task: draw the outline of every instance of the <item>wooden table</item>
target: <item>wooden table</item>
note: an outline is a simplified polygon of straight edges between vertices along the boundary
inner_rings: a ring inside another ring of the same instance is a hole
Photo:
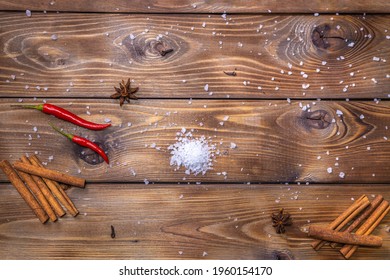
[[[67,191],[81,213],[76,218],[67,215],[56,222],[40,223],[4,176],[0,173],[0,259],[343,259],[338,251],[327,246],[315,252],[304,230],[311,224],[328,224],[363,193],[371,199],[379,194],[390,200],[390,77],[390,1],[333,1],[329,4],[322,1],[224,1],[59,1],[2,1],[0,17],[0,158],[13,162],[25,154],[37,154],[50,168],[86,178],[86,189],[72,188]],[[186,175],[183,168],[176,171],[170,164],[169,145],[174,144],[176,135],[182,128],[193,129],[193,135],[209,137],[220,153],[215,156],[214,168],[202,176]],[[110,121],[113,127],[99,132],[91,132],[34,110],[16,110],[9,105],[51,102],[94,122]],[[49,121],[66,130],[96,141],[107,150],[111,163],[107,165],[52,130]],[[390,217],[388,215],[373,233],[384,239],[382,248],[359,248],[352,259],[390,259]],[[118,100],[109,99],[119,82],[130,77],[139,99],[120,106]],[[293,223],[284,234],[276,234],[269,217],[281,207],[292,214]],[[116,228],[116,239],[111,238],[111,224]],[[32,11],[31,17],[26,16],[26,8]]]

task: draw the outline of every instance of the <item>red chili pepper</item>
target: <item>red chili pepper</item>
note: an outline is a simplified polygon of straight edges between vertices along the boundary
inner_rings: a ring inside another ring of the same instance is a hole
[[[44,103],[46,104],[32,105],[17,105],[17,107],[21,107],[25,108],[36,109],[45,113],[67,121],[82,127],[92,130],[102,130],[110,126],[112,124],[99,124],[91,122],[81,118],[74,114],[62,108],[52,104]]]
[[[62,131],[56,127],[54,125],[50,124],[54,130],[65,136],[73,142],[81,146],[86,147],[96,152],[104,159],[107,164],[109,163],[109,160],[107,156],[103,150],[96,144],[85,138],[75,135],[68,133],[66,133]]]

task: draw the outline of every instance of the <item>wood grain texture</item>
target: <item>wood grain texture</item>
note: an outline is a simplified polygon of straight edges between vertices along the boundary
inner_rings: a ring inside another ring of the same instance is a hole
[[[19,104],[16,99],[3,99],[0,109],[0,158],[16,160],[22,155],[35,153],[53,169],[85,178],[89,182],[176,182],[180,181],[225,182],[263,182],[366,183],[390,183],[390,176],[388,160],[390,156],[390,101],[368,102],[298,101],[253,101],[237,100],[228,102],[215,100],[137,100],[120,108],[117,100],[46,100],[94,122],[103,122],[108,119],[112,122],[111,128],[98,132],[91,132],[34,110],[15,110],[10,104]],[[205,175],[187,176],[182,168],[176,171],[174,166],[170,166],[170,151],[168,147],[176,142],[177,133],[183,129],[193,132],[193,137],[207,136],[210,146],[215,145],[214,167]],[[69,132],[86,137],[99,143],[106,151],[110,159],[110,165],[86,149],[81,148],[56,132],[48,125],[49,121]],[[311,107],[305,112],[301,106]],[[0,180],[4,181],[5,177],[1,173]],[[25,104],[30,104],[29,100],[24,100]],[[238,146],[231,149],[232,143]]]
[[[191,0],[134,0],[130,1],[124,0],[113,0],[107,1],[97,0],[86,0],[70,1],[64,0],[42,1],[18,0],[19,1],[3,0],[0,3],[0,10],[24,10],[28,9],[42,11],[71,11],[123,13],[129,12],[144,13],[222,13],[226,12],[231,13],[269,13],[270,11],[276,13],[312,13],[316,12],[333,13],[339,12],[360,13],[383,13],[390,12],[390,5],[388,1],[382,0],[374,0],[369,2],[361,0],[325,1],[318,0],[308,1],[302,0],[294,1],[284,0],[280,1],[268,0],[263,1],[251,0],[225,0],[213,1],[199,0],[195,1]]]
[[[382,194],[388,200],[390,196],[390,185],[340,185],[336,186],[322,185],[313,186],[281,185],[156,185],[88,184],[86,189],[74,189],[68,190],[70,197],[80,210],[80,215],[74,219],[68,215],[57,222],[41,225],[23,203],[11,186],[2,184],[0,188],[0,253],[0,259],[276,259],[281,258],[304,259],[344,259],[337,250],[326,246],[318,252],[314,251],[310,245],[312,240],[304,232],[310,224],[321,225],[329,223],[350,205],[352,198],[356,199],[365,192],[372,201],[372,195]],[[390,218],[388,215],[372,234],[383,237],[383,246],[379,248],[359,248],[352,259],[390,259],[390,237],[389,232]],[[277,235],[271,224],[271,213],[276,212],[281,206],[292,215],[293,223],[284,234]],[[111,238],[111,224],[116,229],[116,239]]]
[[[134,85],[140,87],[139,98],[256,98],[275,99],[298,98],[388,98],[390,83],[390,43],[388,29],[390,25],[390,17],[386,15],[323,15],[319,16],[305,15],[230,15],[226,20],[218,15],[157,15],[81,14],[36,14],[29,18],[23,13],[1,13],[0,21],[0,95],[11,97],[30,97],[43,95],[47,97],[106,98],[114,92],[113,87],[123,79],[132,78]],[[223,71],[236,71],[236,77],[226,75]],[[172,49],[169,53],[162,55],[165,51]],[[204,89],[208,84],[208,92]]]
[[[0,158],[13,162],[26,154],[37,154],[49,168],[85,178],[87,182],[86,189],[71,188],[65,191],[81,213],[76,217],[66,215],[55,222],[41,224],[0,171],[0,259],[344,259],[338,250],[326,246],[316,253],[305,231],[309,225],[325,225],[331,222],[357,198],[365,193],[372,201],[377,194],[390,201],[390,104],[389,99],[390,77],[390,2],[382,0],[310,1],[188,1],[170,0],[54,1],[0,0],[0,150]],[[183,127],[197,137],[204,135],[215,148],[214,167],[203,176],[186,175],[183,168],[176,170],[170,163],[170,147]],[[52,102],[94,122],[111,122],[113,126],[103,131],[89,131],[33,110],[17,110],[9,105]],[[383,238],[382,248],[359,248],[352,259],[365,260],[390,260],[390,218],[388,215],[373,233]],[[109,155],[110,165],[105,164],[96,154],[78,146],[51,129],[49,122],[70,132],[96,141]],[[109,98],[120,81],[130,77],[140,99],[120,107],[118,101]],[[282,208],[291,213],[294,221],[285,234],[277,235],[271,224],[271,214]],[[111,226],[115,227],[116,237],[111,239]],[[235,71],[236,76],[229,76],[223,71]],[[26,8],[32,11],[32,17],[26,16]]]

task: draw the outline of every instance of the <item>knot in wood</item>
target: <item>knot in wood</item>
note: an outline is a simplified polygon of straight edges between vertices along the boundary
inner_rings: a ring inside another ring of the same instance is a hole
[[[301,118],[303,123],[304,127],[311,129],[311,128],[318,129],[324,129],[330,126],[332,119],[331,115],[326,111],[324,110],[315,110],[317,111],[310,112],[304,111]]]
[[[275,250],[272,255],[273,255],[273,259],[278,260],[295,260],[295,258],[291,251],[287,250]]]
[[[158,59],[160,60],[170,57],[174,53],[177,48],[175,42],[168,38],[158,39],[154,38],[150,38],[143,36],[138,36],[135,38],[130,38],[128,35],[122,42],[122,44],[127,50],[133,61],[145,62],[149,61],[155,63]]]
[[[339,51],[348,48],[348,44],[352,41],[347,38],[347,35],[342,28],[341,30],[340,25],[335,26],[325,23],[315,27],[312,32],[311,37],[312,42],[315,47],[322,50],[333,51]]]
[[[100,164],[104,162],[104,159],[101,157],[95,152],[88,148],[76,145],[75,146],[75,151],[79,158],[85,162],[92,165],[96,165]],[[99,142],[94,142],[98,145],[105,150],[106,150],[106,147],[104,145]]]
[[[174,51],[173,48],[170,47],[167,42],[163,41],[159,41],[155,40],[151,42],[151,49],[159,54],[159,55],[164,56],[168,54],[173,52]]]
[[[56,68],[56,67],[65,65],[67,61],[70,57],[69,53],[63,51],[57,48],[48,46],[42,46],[37,49],[38,57],[38,61],[39,61],[47,67],[50,68]]]

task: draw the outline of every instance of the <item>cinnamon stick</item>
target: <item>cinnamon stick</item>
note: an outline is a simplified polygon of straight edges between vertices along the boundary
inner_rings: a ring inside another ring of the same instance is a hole
[[[80,213],[76,207],[65,191],[61,186],[59,187],[58,187],[60,192],[62,193],[65,198],[68,202],[74,214],[71,215],[76,216]]]
[[[355,210],[343,221],[335,228],[336,231],[340,231],[343,228],[365,209],[370,205],[370,202],[367,198],[367,201],[362,202],[362,204]]]
[[[72,216],[76,216],[78,213],[77,209],[75,210],[74,204],[73,206],[69,203],[70,199],[69,198],[65,192],[61,192],[60,189],[62,190],[58,184],[58,183],[49,179],[42,177],[43,180],[62,205],[67,209]],[[42,167],[44,166],[42,164],[36,156],[31,156],[30,159],[31,164],[35,166]]]
[[[362,205],[367,204],[368,199],[366,195],[363,195],[358,199],[349,207],[338,217],[331,223],[326,227],[329,229],[334,229],[337,227],[347,219],[351,220],[359,214],[364,208],[361,207]],[[319,250],[326,242],[322,240],[317,240],[312,243],[312,247],[316,250]],[[355,210],[359,209],[359,211]]]
[[[30,175],[41,190],[52,207],[52,208],[58,217],[62,217],[66,214],[62,207],[52,193],[41,177],[34,175]],[[21,159],[22,162],[27,165],[31,165],[30,161],[26,156],[22,156]]]
[[[360,235],[368,235],[371,233],[387,214],[390,210],[390,207],[388,202],[386,201],[382,201],[381,203],[358,229],[355,234]],[[357,249],[359,247],[355,245],[344,245],[340,250],[340,251],[346,259],[349,259]]]
[[[55,222],[57,219],[57,217],[46,198],[44,194],[43,194],[41,190],[30,175],[24,172],[20,171],[17,172],[19,175],[35,196],[38,201],[43,209],[49,217],[51,221]]]
[[[14,165],[15,169],[20,170],[24,172],[59,182],[83,188],[85,185],[85,179],[73,176],[66,174],[53,170],[48,169],[43,167],[35,166],[23,163],[17,162]]]
[[[10,163],[6,160],[4,160],[0,162],[0,167],[10,181],[13,186],[14,186],[21,196],[32,210],[41,222],[44,223],[49,219],[48,215],[46,213],[39,204],[33,195],[25,185]]]
[[[379,205],[383,200],[383,196],[379,195],[378,195],[362,213],[359,217],[355,218],[357,219],[345,229],[344,232],[351,232],[365,220]],[[334,242],[329,245],[333,248],[336,248],[337,244],[338,245],[340,244]]]
[[[381,237],[377,236],[361,235],[354,234],[346,232],[342,232],[334,230],[321,226],[311,225],[308,232],[308,236],[318,239],[335,242],[346,244],[359,245],[373,247],[378,247],[382,246],[383,241]]]

